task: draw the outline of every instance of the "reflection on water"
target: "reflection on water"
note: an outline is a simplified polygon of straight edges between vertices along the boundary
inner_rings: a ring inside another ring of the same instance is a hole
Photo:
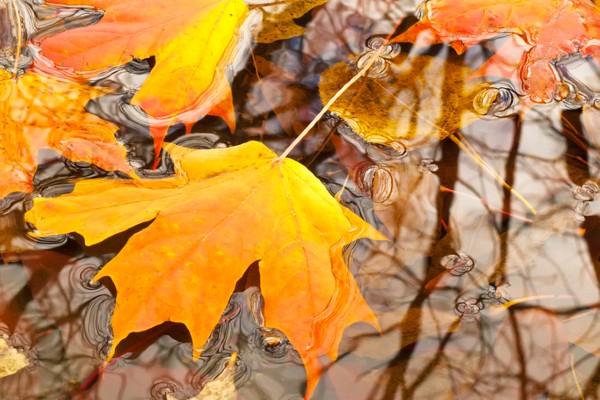
[[[234,293],[220,323],[215,329],[199,360],[193,361],[191,347],[181,327],[165,326],[125,348],[122,356],[110,362],[100,377],[101,367],[110,347],[111,335],[109,319],[114,307],[114,297],[105,287],[90,280],[107,259],[99,257],[85,257],[78,249],[63,247],[63,251],[77,254],[67,255],[51,251],[37,251],[22,253],[19,261],[2,266],[0,277],[2,322],[0,330],[12,346],[23,352],[31,361],[31,366],[22,372],[0,380],[0,397],[10,399],[61,399],[66,398],[131,399],[145,393],[141,398],[164,399],[167,393],[178,399],[186,399],[198,393],[204,385],[222,372],[229,357],[235,352],[239,354],[234,376],[236,384],[240,385],[239,395],[249,398],[260,398],[276,393],[278,398],[300,398],[298,392],[305,379],[301,360],[283,333],[262,326],[262,298],[257,287],[251,287],[242,292]]]
[[[355,125],[341,119],[342,111],[329,115],[293,154],[321,178],[333,194],[341,191],[341,201],[389,237],[389,241],[355,243],[346,251],[363,294],[379,318],[382,333],[359,323],[347,329],[337,362],[322,358],[327,368],[314,396],[319,399],[600,399],[600,334],[598,281],[600,274],[600,125],[598,69],[587,60],[565,58],[556,64],[566,86],[557,92],[559,102],[542,106],[523,103],[518,86],[506,80],[483,84],[470,99],[476,119],[446,121],[438,108],[462,88],[445,91],[451,67],[478,68],[504,38],[471,48],[461,59],[441,45],[421,51],[404,44],[387,50],[369,77],[384,88],[395,68],[422,76],[436,76],[436,84],[409,102],[390,105],[422,139],[417,145],[400,139],[386,145],[367,143]],[[239,399],[301,399],[305,377],[300,358],[282,332],[270,329],[262,314],[262,300],[257,279],[241,279],[199,360],[193,360],[188,332],[180,325],[170,323],[131,337],[117,349],[120,355],[103,368],[103,361],[111,344],[110,320],[115,292],[109,281],[91,282],[93,275],[123,247],[131,231],[87,249],[76,235],[33,240],[21,217],[31,202],[31,197],[14,193],[0,202],[0,334],[30,359],[28,368],[0,380],[0,399],[140,399],[191,398],[223,371],[231,354],[238,353],[234,378]],[[331,0],[313,13],[303,37],[257,46],[247,68],[238,74],[233,84],[239,128],[233,136],[217,117],[198,122],[187,136],[183,126],[172,127],[166,140],[194,148],[224,147],[256,139],[281,152],[322,107],[317,87],[324,70],[343,61],[351,69],[363,62],[352,55],[372,53],[378,41],[391,30],[399,17],[408,16],[400,30],[412,23],[413,1],[379,1]],[[127,103],[147,75],[152,63],[137,60],[99,76],[94,83],[114,87],[116,92],[88,103],[89,110],[119,125],[117,136],[127,147],[131,163],[146,177],[162,177],[173,169],[167,157],[156,171],[150,169],[154,156],[144,114]],[[38,195],[54,196],[71,191],[73,179],[116,176],[86,164],[69,162],[45,150],[34,181]],[[63,29],[37,1],[21,1],[25,37]],[[0,2],[0,45],[2,66],[11,70],[16,42],[5,3]],[[61,9],[69,24],[87,24],[97,14]],[[36,54],[34,46],[22,58],[23,68]],[[430,61],[411,64],[411,56],[427,56]],[[189,304],[189,309],[201,316],[202,304]],[[440,126],[451,130],[439,136]]]

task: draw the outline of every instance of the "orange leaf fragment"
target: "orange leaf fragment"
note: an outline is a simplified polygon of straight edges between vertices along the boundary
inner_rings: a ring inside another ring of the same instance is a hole
[[[223,149],[195,150],[172,146],[170,152],[180,178],[158,180],[93,180],[78,182],[73,193],[54,198],[35,198],[33,207],[26,215],[26,220],[33,223],[42,235],[79,232],[90,246],[140,223],[153,220],[149,227],[133,235],[119,254],[103,268],[96,278],[111,277],[117,290],[117,304],[112,320],[114,336],[112,355],[117,344],[131,333],[147,330],[166,321],[182,322],[189,328],[194,347],[200,349],[218,322],[232,292],[249,265],[258,260],[265,306],[265,325],[283,330],[302,357],[308,374],[307,398],[312,393],[322,371],[317,357],[327,354],[335,359],[344,327],[361,320],[378,327],[375,316],[364,300],[342,257],[342,247],[360,238],[383,238],[378,232],[335,200],[316,177],[302,165],[290,159],[279,160],[275,154],[261,143],[249,142],[242,145]]]
[[[534,0],[469,0],[458,2],[447,0],[430,0],[425,3],[425,18],[394,39],[393,42],[434,43],[449,43],[460,54],[473,45],[503,33],[519,35],[526,43],[526,48],[522,51],[519,75],[524,89],[534,101],[551,101],[561,81],[560,77],[552,65],[553,61],[564,56],[578,53],[582,56],[591,56],[600,66],[600,46],[597,41],[600,36],[600,8],[588,0],[550,0],[542,3]]]
[[[234,58],[237,42],[237,31],[247,13],[247,8],[243,0],[174,0],[167,2],[160,0],[53,0],[53,3],[70,5],[81,4],[98,8],[105,11],[105,15],[97,24],[64,32],[41,40],[42,54],[52,60],[59,67],[66,67],[84,75],[131,61],[134,57],[141,58],[155,57],[156,63],[147,79],[132,100],[132,104],[139,106],[153,118],[151,122],[157,154],[169,126],[176,122],[191,124],[208,114],[223,117],[233,132],[235,125],[230,88],[226,73],[227,64]],[[49,73],[64,74],[58,69]]]
[[[0,199],[13,192],[23,192],[28,193],[32,191],[32,180],[37,168],[37,155],[40,148],[51,148],[72,161],[92,163],[108,171],[120,171],[131,174],[133,170],[127,161],[126,150],[115,138],[116,126],[85,111],[84,107],[91,98],[98,97],[111,92],[111,89],[102,89],[68,82],[49,76],[33,73],[27,73],[16,80],[5,70],[0,69],[0,171],[2,178],[0,182]]]

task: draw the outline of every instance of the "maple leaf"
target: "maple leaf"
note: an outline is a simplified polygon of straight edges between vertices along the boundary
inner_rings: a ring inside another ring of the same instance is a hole
[[[394,42],[417,42],[419,36],[429,44],[449,42],[452,47],[460,54],[473,45],[503,33],[517,34],[527,43],[520,60],[519,74],[524,89],[534,101],[551,101],[561,81],[560,76],[552,65],[553,61],[564,56],[577,53],[583,56],[592,56],[600,66],[600,47],[597,42],[600,35],[600,9],[588,0],[553,0],[542,3],[532,0],[469,0],[458,3],[448,0],[430,0],[425,3],[425,18],[394,39]],[[422,32],[428,32],[428,37],[420,36]]]
[[[455,62],[431,56],[412,56],[402,53],[391,60],[381,61],[389,64],[386,73],[364,76],[346,90],[336,102],[331,106],[330,110],[344,119],[353,130],[367,141],[392,146],[400,140],[416,145],[422,144],[433,138],[443,138],[465,125],[479,119],[480,115],[473,109],[473,100],[484,86],[466,81],[472,70]],[[321,76],[319,90],[323,103],[328,102],[357,72],[346,63],[340,62],[327,69]]]
[[[40,3],[24,0],[14,0],[9,2],[3,2],[0,8],[0,30],[2,34],[0,38],[0,64],[6,69],[13,69],[15,56],[19,55],[19,66],[26,68],[31,61],[32,56],[27,48],[19,49],[25,42],[35,38],[65,30],[67,26],[73,27],[87,25],[97,21],[103,14],[91,9],[83,9],[76,7],[57,7],[50,4]],[[15,18],[14,5],[17,9],[17,13],[28,23],[18,24]]]
[[[161,0],[52,0],[58,4],[80,4],[92,6],[105,11],[105,15],[98,24],[68,31],[40,40],[42,54],[52,60],[59,67],[66,67],[85,74],[123,64],[135,58],[155,57],[156,63],[147,79],[132,100],[132,104],[139,106],[152,117],[151,125],[157,155],[169,126],[177,121],[189,125],[208,114],[223,117],[233,132],[235,125],[231,92],[225,69],[233,57],[236,49],[236,33],[247,12],[247,7],[242,0],[176,0],[166,3]],[[49,73],[63,73],[59,70],[48,70]]]
[[[0,198],[14,192],[23,192],[28,193],[32,191],[32,180],[37,168],[37,151],[42,148],[52,148],[71,161],[92,163],[108,171],[121,171],[132,175],[133,170],[127,162],[125,149],[115,138],[116,126],[84,110],[85,104],[91,99],[111,92],[112,90],[80,85],[35,73],[27,73],[16,80],[6,71],[0,69],[0,115],[3,119],[0,123],[0,171],[3,178],[0,184]]]
[[[117,344],[132,332],[144,331],[166,321],[182,322],[188,327],[195,347],[205,343],[220,317],[237,282],[253,262],[260,260],[261,283],[265,304],[266,324],[284,331],[305,362],[308,378],[308,397],[315,386],[321,371],[317,357],[326,353],[335,359],[343,329],[354,322],[365,321],[377,326],[377,321],[362,297],[342,257],[342,247],[359,238],[383,238],[380,234],[333,198],[318,179],[299,163],[288,159],[280,161],[272,151],[257,141],[225,149],[195,150],[174,146],[169,150],[181,178],[166,178],[162,180],[94,180],[78,182],[73,193],[55,198],[36,198],[32,209],[26,213],[26,220],[33,223],[41,236],[77,232],[83,236],[87,245],[98,243],[115,234],[147,221],[153,221],[149,227],[133,235],[121,252],[103,268],[96,279],[109,276],[117,289],[117,302],[112,321],[114,336],[112,355]],[[201,312],[190,312],[190,305],[200,305]]]
[[[304,32],[304,28],[296,24],[293,20],[300,18],[310,10],[327,2],[329,0],[288,0],[283,4],[261,7],[263,14],[263,24],[262,29],[258,32],[256,40],[261,43],[270,43],[275,41],[288,39],[295,36],[301,36]]]

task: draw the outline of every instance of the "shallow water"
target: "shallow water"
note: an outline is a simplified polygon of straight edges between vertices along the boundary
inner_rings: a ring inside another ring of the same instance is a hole
[[[330,113],[291,155],[309,167],[334,194],[343,188],[342,202],[389,237],[389,241],[362,241],[347,248],[350,265],[365,298],[380,319],[381,333],[361,323],[347,329],[337,362],[323,358],[328,367],[315,392],[314,399],[592,399],[600,397],[600,326],[598,318],[600,263],[600,208],[599,181],[600,111],[592,106],[600,93],[598,66],[577,59],[561,63],[573,91],[564,102],[525,108],[511,83],[496,82],[502,91],[487,115],[449,133],[454,136],[441,140],[431,125],[414,139],[393,147],[366,143],[354,130],[358,128]],[[251,268],[238,285],[199,361],[193,361],[187,330],[178,324],[166,324],[126,340],[103,372],[101,367],[111,344],[110,318],[116,293],[109,280],[91,284],[92,276],[121,249],[136,228],[88,248],[78,235],[31,239],[21,216],[31,204],[30,195],[13,194],[0,202],[0,316],[0,333],[29,357],[30,367],[0,380],[0,399],[138,399],[191,398],[222,372],[231,354],[237,351],[235,382],[239,399],[302,399],[305,376],[302,361],[283,334],[263,322],[257,269]],[[280,154],[322,108],[318,90],[319,78],[328,67],[369,50],[368,38],[389,33],[400,16],[408,16],[401,30],[414,21],[412,2],[332,0],[300,21],[307,26],[305,36],[254,47],[253,56],[241,65],[232,85],[239,127],[233,136],[218,117],[200,120],[186,136],[184,126],[173,126],[166,140],[197,148],[213,148],[259,139]],[[165,176],[173,170],[168,159],[152,171],[152,141],[142,117],[126,103],[151,68],[147,61],[136,61],[102,75],[95,81],[118,88],[117,92],[90,102],[87,109],[119,126],[118,138],[128,146],[130,161],[147,177]],[[427,49],[426,54],[440,62],[421,66],[414,76],[436,77],[439,91],[427,98],[417,90],[417,120],[424,115],[438,128],[444,121],[448,85],[443,72],[451,62],[476,69],[507,38],[500,38],[475,47],[460,58],[442,45]],[[86,164],[69,162],[50,150],[43,150],[35,179],[36,195],[54,196],[71,191],[73,178],[116,176]],[[13,34],[1,38],[5,66],[12,67]],[[390,69],[397,71],[411,67],[393,56]],[[417,55],[416,49],[403,44],[401,54]],[[22,64],[35,55],[35,47],[25,51]],[[73,16],[74,25],[95,15]],[[0,27],[11,18],[0,12]],[[202,304],[188,305],[201,315]],[[61,29],[47,22],[43,29]]]

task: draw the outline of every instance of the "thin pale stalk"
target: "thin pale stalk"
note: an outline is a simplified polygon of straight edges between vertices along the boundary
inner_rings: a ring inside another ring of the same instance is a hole
[[[295,147],[308,135],[311,130],[329,109],[338,98],[351,86],[359,79],[363,77],[381,54],[385,46],[389,44],[389,41],[393,33],[399,26],[402,21],[401,17],[397,22],[382,44],[372,56],[366,65],[335,94],[323,108],[313,119],[305,129],[301,133],[284,151],[276,160],[276,162],[280,162],[284,160]]]
[[[530,202],[526,199],[517,191],[511,186],[492,168],[473,150],[470,147],[470,145],[465,145],[463,141],[467,143],[463,136],[461,139],[460,139],[452,133],[449,137],[454,143],[481,166],[497,180],[502,186],[506,188],[517,198],[526,206],[533,215],[537,215],[537,210],[532,206]]]
[[[575,368],[573,354],[569,354],[570,361],[571,373],[572,373],[575,384],[581,399],[585,400],[585,397],[578,379]]]
[[[277,160],[280,161],[287,157],[292,150],[309,134],[312,129],[320,120],[323,116],[346,90],[367,73],[369,69],[383,51],[384,45],[381,45],[378,49],[371,57],[366,65],[343,86],[328,102],[309,124],[278,158]]]

